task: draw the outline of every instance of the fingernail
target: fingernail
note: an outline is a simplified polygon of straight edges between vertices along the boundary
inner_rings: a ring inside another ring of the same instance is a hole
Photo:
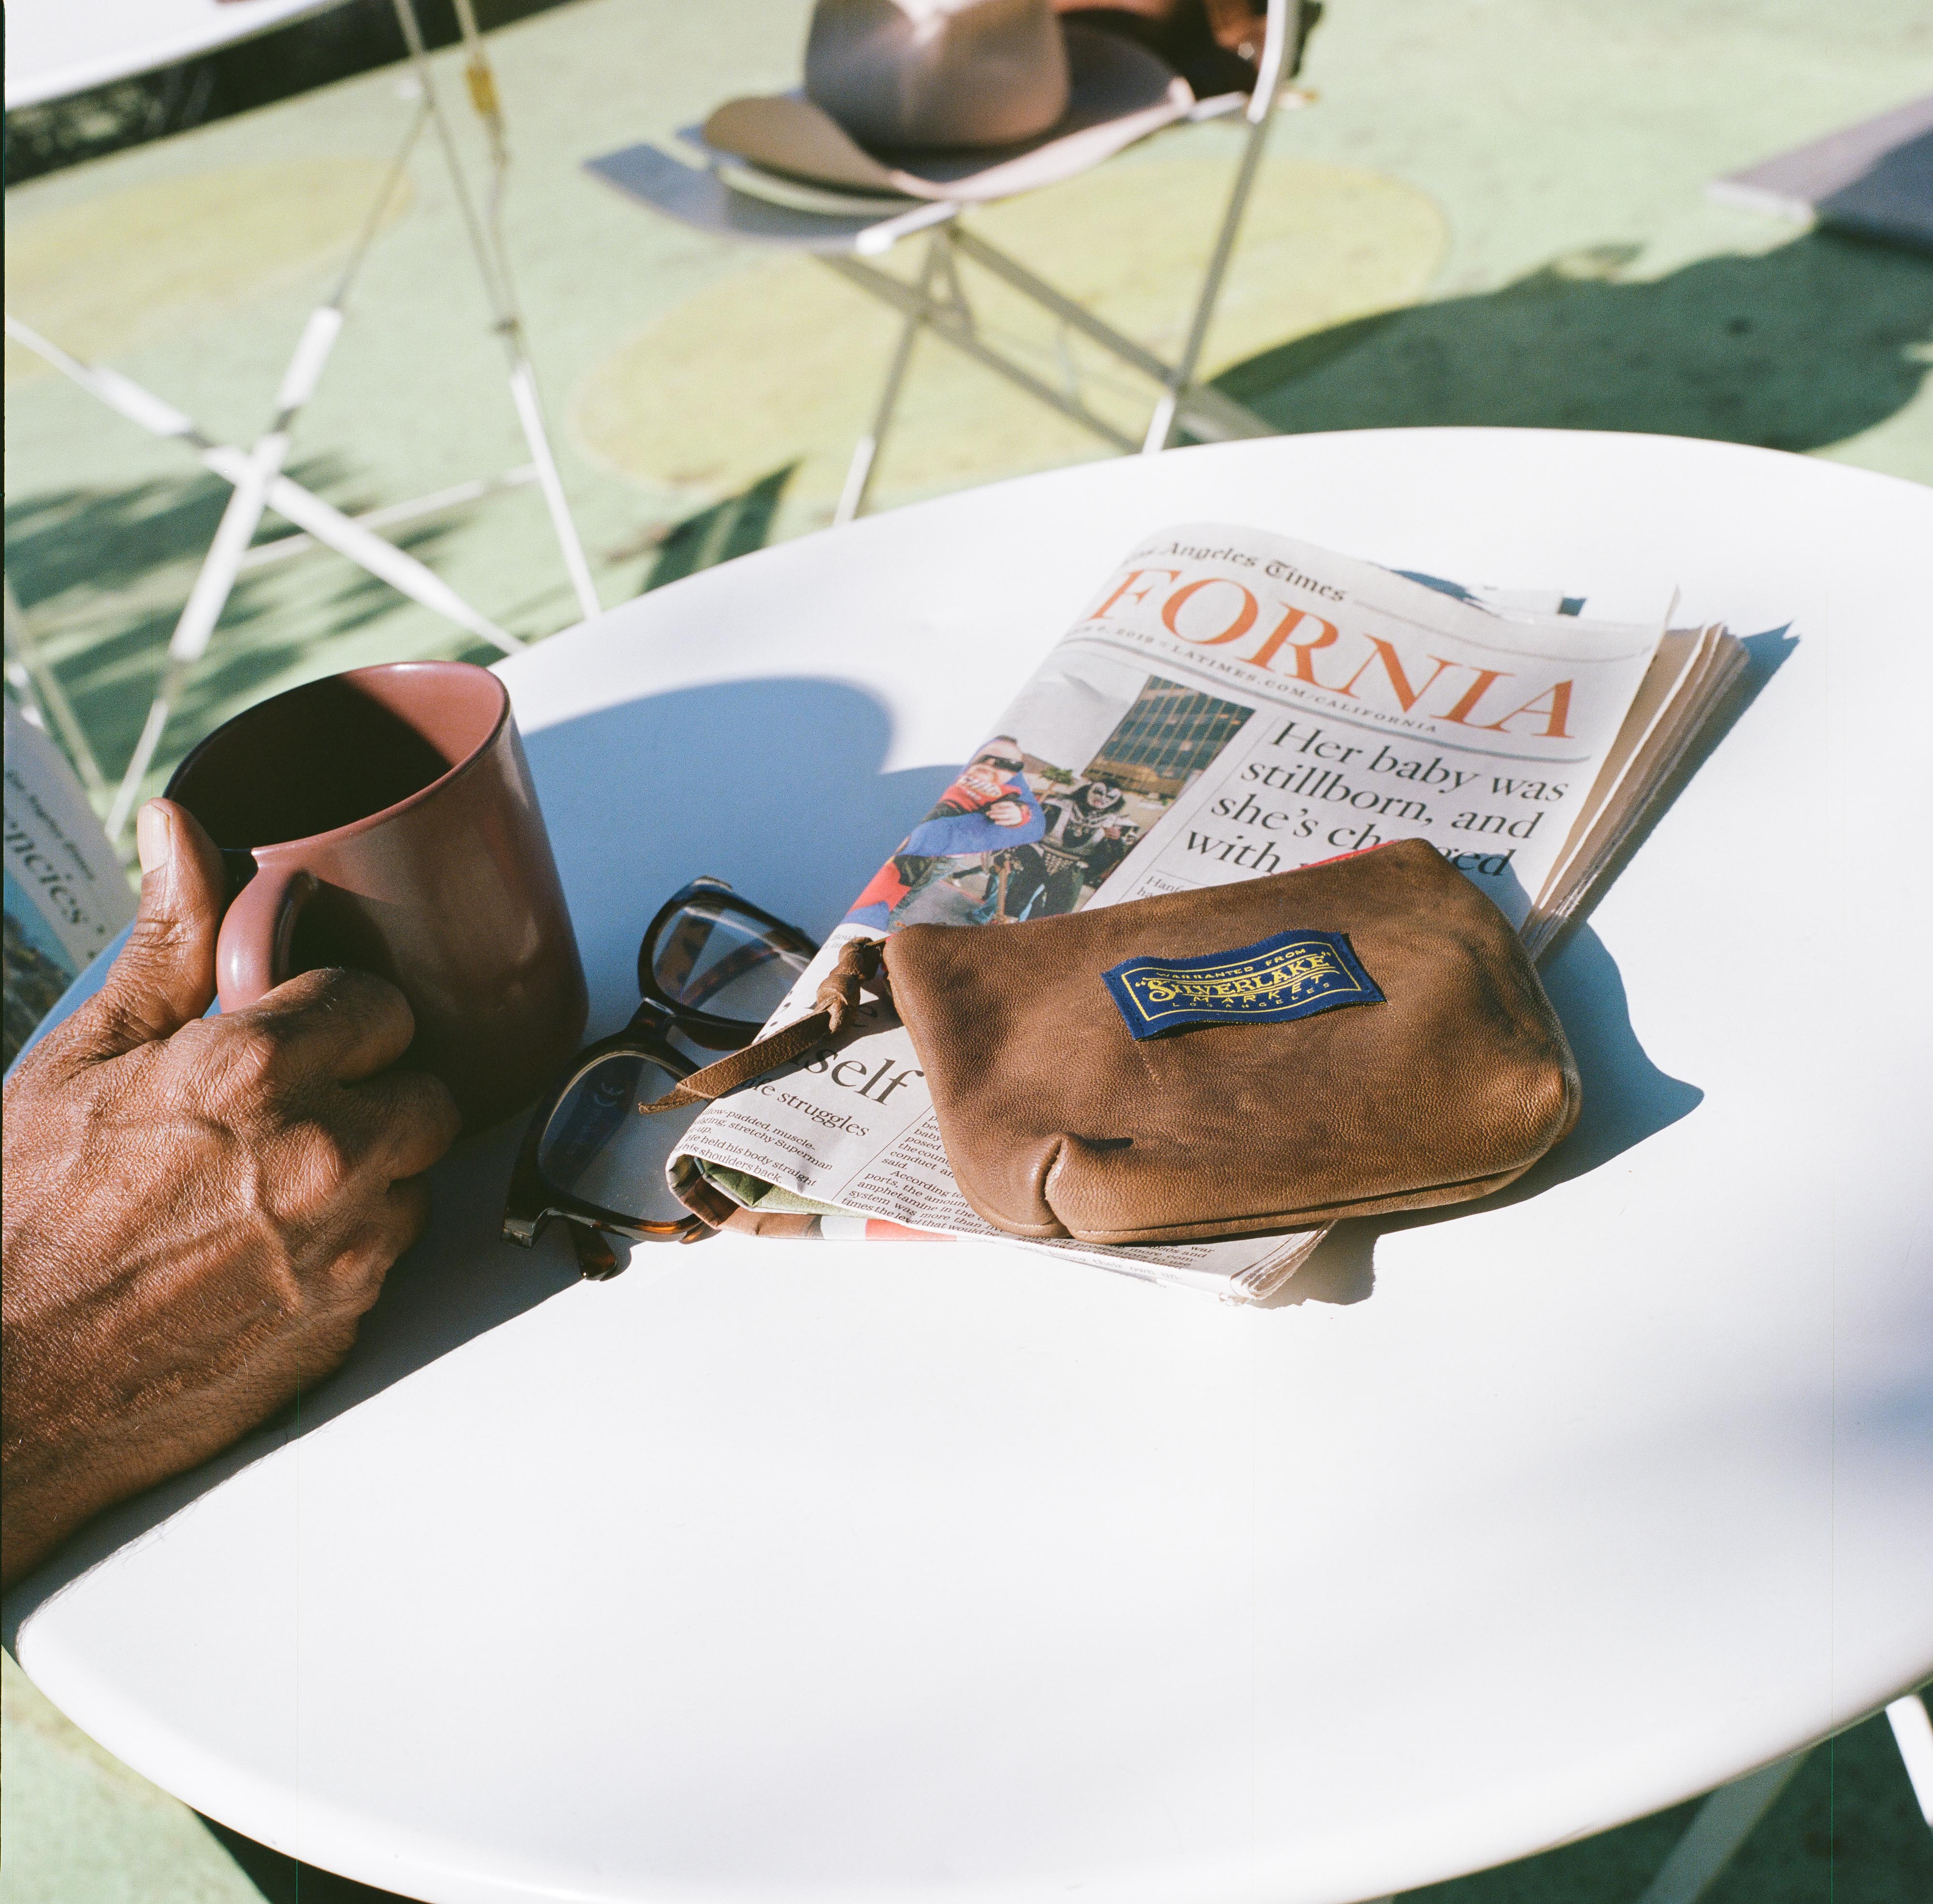
[[[137,840],[138,857],[143,876],[166,865],[173,856],[173,840],[171,817],[167,809],[158,802],[149,802],[140,810],[137,821]]]

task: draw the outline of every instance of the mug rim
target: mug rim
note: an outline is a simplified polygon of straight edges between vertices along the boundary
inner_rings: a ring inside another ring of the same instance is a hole
[[[269,863],[266,857],[322,842],[347,840],[412,810],[472,769],[498,741],[513,712],[507,687],[494,671],[474,663],[453,660],[428,659],[368,664],[300,684],[239,711],[199,741],[172,772],[161,797],[173,800],[179,783],[198,759],[231,726],[257,712],[331,681],[353,681],[361,676],[403,672],[482,676],[498,690],[498,705],[489,733],[467,754],[430,782],[396,802],[335,828],[245,848],[220,847],[224,851],[247,852],[259,866]]]

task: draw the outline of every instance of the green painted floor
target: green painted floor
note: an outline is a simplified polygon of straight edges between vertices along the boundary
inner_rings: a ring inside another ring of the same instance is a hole
[[[1920,0],[1856,0],[1824,19],[1808,1],[1336,0],[1306,73],[1321,103],[1282,118],[1209,356],[1228,388],[1288,430],[1443,422],[1658,430],[1777,444],[1933,481],[1933,260],[1794,227],[1708,201],[1707,179],[1933,89],[1933,20]],[[723,96],[795,81],[807,0],[579,0],[506,27],[492,41],[515,152],[506,222],[570,495],[607,604],[700,564],[826,520],[848,446],[870,411],[888,317],[816,266],[723,245],[657,220],[583,174],[585,158],[693,122]],[[8,193],[8,305],[80,353],[107,360],[236,442],[257,434],[306,309],[329,284],[413,108],[390,68],[27,183]],[[10,344],[7,351],[8,570],[110,772],[132,750],[166,641],[226,492],[171,446],[146,437]],[[295,443],[295,472],[345,507],[401,501],[521,463],[523,452],[447,180],[426,148],[352,301],[350,324]],[[1094,176],[988,215],[994,233],[1159,343],[1186,309],[1185,260],[1206,243],[1237,134],[1211,125],[1166,134]],[[461,633],[325,552],[247,573],[162,750],[156,777],[215,719],[276,687],[363,660],[470,651]],[[880,505],[1102,452],[938,343],[927,342],[881,473]],[[504,626],[537,637],[572,618],[571,597],[535,491],[525,489],[422,522],[400,538]],[[988,323],[1051,367],[1062,341],[984,284],[976,293]],[[1099,405],[1132,422],[1150,395],[1075,351],[1074,366]]]
[[[1304,74],[1320,103],[1282,119],[1209,356],[1225,387],[1287,430],[1476,423],[1658,431],[1775,445],[1933,483],[1933,260],[1794,227],[1709,202],[1705,182],[1933,89],[1933,14],[1916,0],[1333,0]],[[605,603],[828,519],[848,447],[870,411],[889,320],[823,271],[708,242],[651,218],[582,174],[585,158],[692,122],[730,93],[795,84],[808,0],[577,0],[507,26],[492,41],[516,158],[505,221],[567,485]],[[77,353],[110,362],[235,442],[258,433],[304,314],[330,282],[413,107],[392,68],[32,181],[8,193],[8,305]],[[133,747],[170,632],[226,491],[9,345],[6,357],[7,572],[110,774]],[[395,502],[521,463],[521,443],[448,182],[428,148],[373,253],[330,371],[296,437],[292,470],[344,508]],[[215,1833],[69,1729],[7,1662],[2,1904],[158,1904],[374,1896]],[[1206,242],[1234,144],[1227,127],[1171,133],[1087,179],[987,215],[989,233],[1159,346],[1184,317],[1183,262]],[[248,572],[156,761],[155,782],[208,725],[271,690],[362,660],[489,651],[325,552]],[[1901,1904],[1933,1895],[1933,1847],[1880,1722],[1817,1754],[1712,1898],[1715,1904]],[[1101,453],[936,343],[924,344],[879,477],[878,507]],[[536,492],[526,488],[425,519],[398,538],[502,625],[537,638],[575,618]],[[1460,1904],[1607,1904],[1635,1897],[1682,1820],[1672,1813],[1523,1864],[1414,1895]],[[986,286],[975,287],[985,321],[1043,365],[1065,367],[1062,339]],[[1151,396],[1077,350],[1070,363],[1096,405],[1132,422]]]

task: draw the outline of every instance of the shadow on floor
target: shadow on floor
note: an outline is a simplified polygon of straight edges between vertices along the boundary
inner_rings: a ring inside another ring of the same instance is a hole
[[[260,1896],[263,1904],[408,1904],[398,1895],[308,1866],[204,1818],[203,1822]]]
[[[188,591],[231,492],[227,483],[208,476],[143,483],[122,490],[56,490],[27,495],[6,510],[7,570],[24,611],[36,618],[38,638],[58,654],[62,627],[106,612],[109,624],[75,654],[61,656],[56,671],[104,769],[116,778],[139,738]],[[280,569],[245,570],[236,580],[208,654],[191,675],[157,758],[156,775],[163,775],[194,738],[256,699],[320,647],[318,627],[332,642],[409,604],[385,583],[326,550],[298,560],[316,564],[303,578],[303,612],[291,617],[288,580]],[[338,459],[324,456],[290,466],[291,477],[350,514],[373,505]],[[431,568],[461,519],[457,508],[390,534],[390,540]],[[495,653],[452,625],[449,650],[466,658],[497,659]],[[258,547],[292,532],[288,524],[271,515]]]
[[[739,493],[675,525],[665,535],[639,592],[646,592],[697,571],[764,547],[786,489],[798,465],[795,461],[771,472]]]
[[[212,474],[175,480],[152,480],[122,490],[65,489],[41,491],[9,501],[5,511],[7,569],[23,609],[57,609],[75,591],[109,596],[137,585],[152,572],[178,562],[197,561],[212,540],[232,489]],[[287,474],[317,494],[341,490],[349,476],[340,459],[330,455],[290,463]],[[367,501],[337,495],[338,505],[351,511],[370,506]],[[245,573],[238,585],[238,594],[254,585],[256,579]],[[264,519],[272,532],[287,528],[272,514]]]
[[[60,629],[105,610],[110,624],[75,653],[62,655],[55,669],[105,770],[116,776],[137,742],[196,565],[208,548],[231,491],[225,482],[206,476],[142,483],[122,490],[57,489],[26,495],[6,509],[7,570],[23,608],[41,623],[41,639],[59,652]],[[194,739],[258,698],[324,645],[410,605],[384,583],[325,550],[310,557],[302,612],[293,616],[283,570],[245,570],[236,580],[208,655],[192,674],[155,760],[157,784]],[[741,492],[673,525],[654,540],[639,593],[763,547],[797,464],[780,467]],[[290,465],[290,477],[350,515],[375,505],[339,458],[324,456]],[[389,538],[432,569],[476,503],[465,503],[388,534]],[[498,612],[506,625],[528,632],[555,625],[566,583],[549,578],[531,597]],[[497,651],[452,626],[443,653],[490,663]],[[257,547],[293,532],[271,513]]]
[[[1496,426],[1629,431],[1712,438],[1799,451],[1840,442],[1892,416],[1916,395],[1929,366],[1922,350],[1933,329],[1933,261],[1841,234],[1805,235],[1763,255],[1708,257],[1652,281],[1621,281],[1636,248],[1607,247],[1567,257],[1496,291],[1428,302],[1369,317],[1300,338],[1234,366],[1216,380],[1219,387],[1287,432],[1416,426]]]
[[[1884,1716],[1877,1715],[1816,1749],[1732,1863],[1705,1895],[1702,1904],[1904,1904],[1933,1896],[1933,1845]],[[1402,1894],[1406,1904],[1634,1904],[1696,1812],[1688,1804],[1514,1864]]]

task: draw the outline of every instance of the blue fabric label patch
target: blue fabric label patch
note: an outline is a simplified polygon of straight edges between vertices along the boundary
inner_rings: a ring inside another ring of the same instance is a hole
[[[1313,930],[1290,930],[1228,952],[1189,958],[1131,958],[1107,971],[1104,978],[1128,1028],[1138,1040],[1191,1024],[1275,1022],[1298,1019],[1339,1006],[1385,1002],[1384,995],[1356,957],[1345,935]]]

